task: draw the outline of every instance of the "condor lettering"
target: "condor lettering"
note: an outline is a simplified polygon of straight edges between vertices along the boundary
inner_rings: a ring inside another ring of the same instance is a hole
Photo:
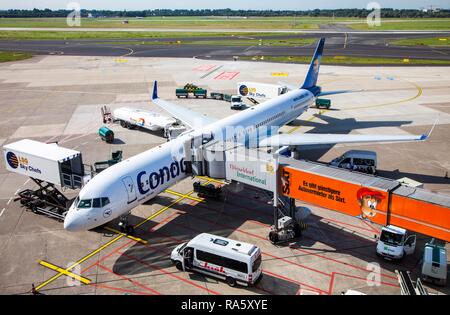
[[[186,169],[184,163],[184,158],[180,162],[176,161],[172,162],[169,166],[165,166],[157,171],[151,172],[149,176],[146,171],[141,171],[137,176],[138,189],[141,195],[147,194],[150,190],[154,190],[161,185],[168,182],[172,179],[177,178],[181,173],[185,173]]]

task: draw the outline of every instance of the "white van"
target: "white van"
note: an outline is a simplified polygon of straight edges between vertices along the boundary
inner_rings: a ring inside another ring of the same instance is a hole
[[[236,110],[240,110],[245,108],[245,105],[243,101],[242,102],[242,97],[239,95],[232,95],[230,101],[231,105],[230,106],[231,109]]]
[[[406,255],[410,255],[414,253],[416,245],[416,235],[409,235],[407,230],[393,225],[389,225],[382,228],[379,240],[378,239],[376,250],[377,255],[386,258],[399,260],[403,259]]]
[[[174,249],[171,254],[171,260],[179,270],[190,270],[202,273],[206,275],[222,279],[226,281],[228,285],[234,287],[237,283],[248,286],[256,283],[262,275],[261,259],[261,251],[257,246],[210,234],[202,233],[186,243],[181,244]]]
[[[345,153],[341,156],[331,161],[330,165],[338,167],[366,173],[371,174],[375,174],[377,165],[377,157],[376,152],[371,151],[359,150],[350,150]]]
[[[421,275],[421,279],[427,282],[443,286],[445,286],[447,281],[447,255],[446,250],[444,246],[440,246],[435,244],[427,243],[425,246],[423,258],[422,268]]]

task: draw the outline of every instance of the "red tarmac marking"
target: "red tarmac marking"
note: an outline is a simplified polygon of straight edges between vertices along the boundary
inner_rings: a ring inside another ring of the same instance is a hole
[[[319,273],[329,277],[331,277],[331,274],[328,274],[319,270],[309,267],[305,266],[295,262],[293,262],[284,258],[279,257],[271,254],[265,253],[267,252],[262,252],[263,255],[271,257],[277,260],[280,260],[292,265],[299,267]],[[174,223],[174,224],[184,228],[189,229],[195,232],[200,232],[199,230],[189,227],[186,226],[182,224],[176,223]],[[296,282],[297,281],[292,279],[292,282]],[[290,279],[286,277],[285,277],[285,279]],[[317,288],[316,288],[316,290],[321,290]],[[182,242],[184,241],[180,241],[180,243]]]
[[[119,253],[123,256],[126,257],[131,260],[133,260],[149,268],[160,271],[164,274],[182,281],[186,283],[194,286],[208,292],[216,295],[220,295],[221,294],[217,292],[204,287],[197,284],[189,280],[180,277],[161,268],[154,266],[143,261],[133,256],[123,253]],[[146,245],[144,246],[148,247],[150,246]]]
[[[263,269],[263,273],[266,274],[273,276],[273,277],[281,279],[298,284],[298,285],[308,287],[317,292],[322,294],[323,293],[327,294],[327,292],[318,288],[315,287],[286,277],[272,272],[266,271],[268,270]]]
[[[160,222],[156,225],[148,230],[149,232],[153,232],[160,228],[170,221],[170,220],[178,215],[179,215],[179,213],[175,211],[176,212],[166,218],[162,221]]]
[[[124,244],[103,257],[83,270],[82,269],[81,274],[83,274],[93,267],[95,266],[101,262],[105,260],[126,246],[133,242],[133,240],[130,240]]]
[[[370,224],[364,220],[360,220],[369,227],[370,227],[371,230],[378,235],[380,234],[380,231],[376,229]]]
[[[223,72],[214,78],[216,80],[231,80],[235,78],[236,76],[240,74],[240,72]]]
[[[367,272],[371,272],[370,271],[362,267],[348,263],[344,262],[331,258],[302,249],[298,248],[291,248],[291,249],[317,257],[340,264],[356,269]],[[268,242],[267,238],[239,229],[240,228],[235,229],[229,226],[208,220],[208,219],[191,214],[192,216],[210,223],[242,233]],[[381,274],[382,276],[393,279],[397,279],[398,278],[385,274]],[[208,208],[201,204],[199,204],[196,206],[209,209],[217,212],[217,210],[210,208]],[[224,213],[220,213],[226,215],[231,216],[231,215]]]
[[[133,280],[127,277],[116,273],[110,269],[100,264],[98,264],[99,267],[117,276],[134,284],[135,285],[140,287],[153,293],[153,294],[160,295],[161,295],[161,293],[157,291],[142,284],[135,280]]]
[[[327,260],[332,261],[336,263],[345,265],[350,267],[356,269],[368,272],[371,272],[364,268],[359,266],[348,263],[343,262],[318,254],[310,252],[306,250],[296,248],[292,248],[292,249],[311,255]],[[266,240],[265,239],[265,238],[237,229],[236,231],[238,231],[249,235],[255,237]],[[398,278],[385,274],[381,274],[382,276],[393,279],[397,279]],[[257,209],[251,209],[244,207],[246,206],[238,205],[241,207],[250,211],[256,210],[260,212],[262,212]],[[198,205],[199,207],[203,207],[217,212],[217,210],[210,208],[208,208],[203,205]],[[230,214],[222,213],[220,213],[226,215],[231,216]],[[261,202],[265,204],[264,202],[257,200],[256,201],[261,203]],[[240,195],[238,195],[241,197],[246,198],[244,197]],[[324,218],[326,220],[330,220],[325,218]],[[215,222],[212,223],[216,224]],[[262,224],[264,223],[259,223]]]
[[[399,287],[399,285],[385,282],[379,282],[360,277],[350,275],[336,272],[334,272],[333,271],[332,276],[329,286],[328,295],[331,295],[333,290],[333,286],[334,286],[336,278],[336,275],[339,275],[347,277],[374,283],[381,285],[381,284],[394,287]]]
[[[206,65],[202,65],[197,67],[193,69],[194,71],[207,72],[210,70],[211,70],[216,67],[216,65],[212,65],[204,64]]]
[[[93,283],[89,284],[90,285],[95,286],[97,287],[111,290],[116,291],[127,293],[133,293],[141,295],[150,295],[149,293],[145,292],[141,292],[132,290],[124,289],[119,288],[106,285],[99,284]]]

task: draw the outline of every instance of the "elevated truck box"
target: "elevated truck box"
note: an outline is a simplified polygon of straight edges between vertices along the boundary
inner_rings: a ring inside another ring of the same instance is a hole
[[[254,82],[241,82],[237,84],[237,91],[240,96],[263,100],[271,99],[286,93],[290,90],[288,87],[284,85],[267,84]]]
[[[23,175],[63,187],[67,187],[73,189],[82,187],[84,183],[84,168],[81,153],[77,151],[61,147],[55,144],[48,144],[26,139],[3,146],[5,164],[8,171]]]

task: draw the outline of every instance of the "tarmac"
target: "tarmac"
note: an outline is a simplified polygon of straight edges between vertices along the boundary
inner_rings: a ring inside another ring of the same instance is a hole
[[[2,158],[0,170],[0,294],[30,294],[33,283],[40,294],[125,294],[148,295],[171,294],[259,294],[338,295],[350,288],[368,294],[401,294],[395,269],[409,269],[414,280],[420,275],[420,262],[424,243],[431,239],[419,234],[416,253],[400,262],[383,260],[375,255],[376,238],[382,228],[374,224],[298,201],[298,205],[308,207],[313,213],[305,220],[308,226],[302,237],[288,244],[274,246],[268,240],[268,232],[273,220],[269,196],[266,192],[248,187],[241,191],[210,178],[185,179],[153,200],[132,210],[130,221],[138,227],[132,238],[117,232],[117,222],[111,222],[108,227],[86,232],[71,233],[64,230],[61,222],[26,210],[14,199],[17,192],[33,185],[26,177],[7,172]],[[36,56],[29,60],[0,64],[0,145],[26,138],[47,142],[57,142],[62,146],[81,151],[86,164],[109,159],[112,151],[123,150],[125,159],[166,141],[160,133],[124,129],[117,125],[111,125],[117,140],[112,144],[103,143],[96,133],[102,122],[100,108],[105,105],[113,109],[124,105],[164,112],[149,102],[149,90],[153,81],[158,80],[160,97],[217,118],[225,117],[233,113],[227,102],[207,99],[176,99],[174,89],[188,83],[194,83],[211,91],[235,93],[239,81],[280,82],[301,85],[308,66],[297,65],[170,58],[105,57],[83,56]],[[321,66],[319,83],[324,91],[348,89],[362,90],[357,93],[333,96],[331,110],[310,109],[293,124],[283,127],[282,131],[295,133],[416,134],[427,133],[436,125],[429,140],[420,143],[344,145],[303,148],[301,157],[309,160],[327,162],[350,149],[369,149],[377,152],[380,176],[398,179],[406,176],[422,183],[428,190],[450,194],[448,174],[450,167],[450,76],[446,67],[365,67]],[[255,244],[262,249],[263,277],[256,286],[231,288],[222,281],[192,273],[178,271],[170,262],[170,252],[175,246],[192,238],[203,231]],[[223,200],[205,200],[193,193],[192,185],[195,180],[224,186]],[[432,294],[449,294],[450,286],[441,287],[425,284]],[[73,199],[77,191],[65,190],[65,194]],[[381,268],[379,276],[373,277],[374,266]]]

